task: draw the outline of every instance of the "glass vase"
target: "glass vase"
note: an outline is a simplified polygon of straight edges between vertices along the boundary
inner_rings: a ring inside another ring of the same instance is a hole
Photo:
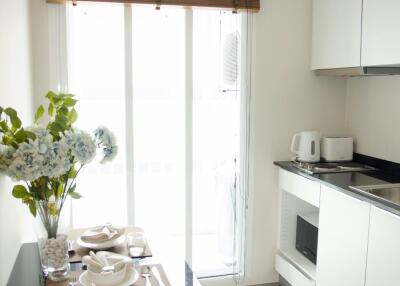
[[[69,267],[68,242],[66,229],[60,228],[61,211],[62,207],[58,201],[37,201],[36,205],[37,217],[37,229],[38,245],[41,263],[43,274],[53,281],[58,282],[67,280],[69,277]]]

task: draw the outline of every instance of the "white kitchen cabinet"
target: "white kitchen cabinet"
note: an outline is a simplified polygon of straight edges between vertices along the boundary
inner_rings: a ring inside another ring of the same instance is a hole
[[[301,176],[282,169],[279,169],[279,185],[280,189],[285,191],[314,206],[318,208],[320,199],[320,183]]]
[[[283,258],[285,257],[281,254],[277,254],[275,258],[275,268],[278,273],[284,277],[287,282],[294,286],[314,286],[316,285],[314,280],[310,278],[305,275],[296,267],[292,264],[290,260]]]
[[[320,183],[302,176],[280,168],[279,173],[279,181],[281,208],[280,225],[280,230],[278,250],[275,261],[275,268],[278,273],[294,286],[315,286],[316,274],[316,265],[309,260],[300,252],[296,248],[296,238],[297,216],[300,214],[318,213],[318,209],[320,197]]]
[[[360,66],[361,60],[361,50],[360,46],[361,42],[362,8],[362,0],[313,0],[312,50],[312,70],[352,67],[356,67]],[[374,0],[378,2],[382,0]]]
[[[368,235],[369,222],[370,204],[356,199],[326,186],[321,185],[318,246],[317,265],[317,286],[364,286],[367,255]]]
[[[363,11],[363,20],[362,29],[363,33],[362,38],[362,58],[361,62],[363,66],[386,65],[400,64],[400,35],[399,31],[400,23],[400,0],[364,0]]]
[[[400,285],[400,273],[399,269],[400,261],[400,217],[376,207],[372,206],[371,210],[369,239],[366,278],[366,286],[387,286]]]

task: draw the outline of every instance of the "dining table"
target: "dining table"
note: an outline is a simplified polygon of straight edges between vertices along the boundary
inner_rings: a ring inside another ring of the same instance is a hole
[[[70,280],[59,282],[53,282],[43,277],[41,267],[38,247],[37,243],[26,243],[22,244],[10,275],[7,285],[12,286],[82,286],[79,282],[79,277],[86,268],[82,263],[82,257],[88,253],[90,249],[84,249],[76,243],[76,239],[88,229],[75,229],[70,231],[68,239],[73,242],[73,250],[70,254]],[[181,257],[170,257],[164,261],[157,259],[157,256],[153,256],[150,247],[147,243],[142,256],[133,258],[135,261],[135,269],[140,272],[141,267],[148,266],[152,269],[156,268],[164,285],[167,286],[200,286],[200,284],[188,263]],[[107,250],[120,254],[127,255],[127,250],[125,245]],[[139,276],[139,280],[131,286],[146,286],[147,282],[145,277]],[[126,227],[126,233],[144,230],[136,227]],[[78,282],[74,285],[72,282],[74,276]]]

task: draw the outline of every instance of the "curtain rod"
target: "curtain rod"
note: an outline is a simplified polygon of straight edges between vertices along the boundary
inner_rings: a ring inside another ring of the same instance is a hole
[[[229,9],[241,11],[258,12],[260,9],[260,0],[45,0],[49,3],[56,3],[60,4],[65,3],[70,3],[77,4],[80,2],[84,3],[90,2],[109,3],[132,4],[143,4],[156,5],[158,8],[163,5],[181,6],[188,7],[199,7],[216,8]]]

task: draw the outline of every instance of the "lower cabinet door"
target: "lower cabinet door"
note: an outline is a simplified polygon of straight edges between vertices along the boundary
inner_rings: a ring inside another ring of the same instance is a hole
[[[364,286],[365,282],[365,277],[367,253],[370,204],[356,199],[338,191],[322,185],[321,190],[318,245],[317,266],[317,277],[316,282],[317,286]]]
[[[370,226],[370,232],[368,248],[368,253],[366,279],[366,286],[387,286],[400,285],[400,217],[388,212],[373,206],[371,209]]]
[[[275,258],[275,268],[277,272],[289,282],[292,286],[315,286],[315,282],[313,279],[309,278],[300,271],[290,262],[278,253]]]

